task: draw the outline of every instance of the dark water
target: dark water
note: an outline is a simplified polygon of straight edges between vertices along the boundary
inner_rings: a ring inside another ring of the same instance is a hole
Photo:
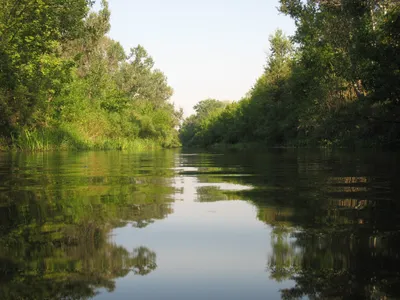
[[[183,153],[179,151],[165,151],[149,153],[98,152],[80,153],[0,154],[0,299],[204,299],[400,299],[400,155],[395,153],[327,152],[274,150],[263,154],[247,153],[239,154]]]

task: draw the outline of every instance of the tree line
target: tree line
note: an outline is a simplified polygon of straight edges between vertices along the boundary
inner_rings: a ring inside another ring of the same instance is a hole
[[[169,101],[173,91],[163,73],[154,67],[154,60],[140,44],[126,53],[120,43],[106,36],[110,29],[110,10],[106,0],[101,0],[101,9],[95,12],[92,8],[95,1],[85,0],[17,0],[0,0],[0,82],[0,145],[34,149],[61,148],[122,148],[141,145],[151,146],[158,145],[169,147],[180,145],[176,128],[182,115]]]
[[[288,37],[279,29],[269,38],[270,48],[264,72],[258,79],[246,96],[238,102],[224,103],[214,99],[203,100],[195,106],[195,114],[184,120],[179,134],[183,145],[206,147],[218,145],[235,145],[239,147],[251,144],[273,146],[398,146],[400,140],[400,2],[396,0],[364,0],[360,1],[346,0],[280,0],[279,11],[292,18],[296,26],[296,32],[292,37]]]

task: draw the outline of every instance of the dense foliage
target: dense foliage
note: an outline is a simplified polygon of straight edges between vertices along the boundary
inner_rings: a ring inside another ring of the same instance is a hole
[[[241,144],[256,143],[271,146],[295,145],[342,146],[358,145],[371,146],[378,145],[391,146],[398,145],[400,141],[400,6],[397,0],[362,1],[342,0],[329,1],[319,0],[280,0],[280,11],[294,19],[297,29],[293,38],[287,38],[279,29],[270,39],[270,52],[264,72],[244,99],[236,103],[228,105],[222,111],[217,104],[215,110],[201,116],[198,111],[184,122],[181,132],[181,140],[184,145],[206,147],[217,144]]]
[[[154,62],[143,47],[139,45],[126,54],[121,44],[105,36],[110,28],[110,13],[107,1],[102,0],[102,9],[95,13],[91,8],[94,1],[85,0],[71,1],[50,0],[46,1],[32,0],[13,1],[9,0],[0,0],[0,92],[0,141],[16,146],[33,148],[70,147],[78,148],[99,147],[104,148],[127,147],[133,141],[146,140],[148,144],[156,144],[166,146],[174,146],[179,144],[176,129],[181,115],[168,100],[172,94],[172,89],[168,86],[166,77],[162,72],[154,68]]]

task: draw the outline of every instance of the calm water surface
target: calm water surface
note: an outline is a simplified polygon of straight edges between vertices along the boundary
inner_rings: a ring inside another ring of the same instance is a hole
[[[0,153],[0,299],[219,299],[400,299],[400,154],[385,152],[337,152],[274,150],[263,153],[186,153],[178,150],[147,153],[100,152],[75,153],[71,152],[30,154],[22,153]]]

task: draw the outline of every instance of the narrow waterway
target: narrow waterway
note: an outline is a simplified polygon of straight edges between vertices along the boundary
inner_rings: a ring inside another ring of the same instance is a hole
[[[147,153],[107,152],[0,153],[0,299],[219,299],[385,299],[400,298],[400,176],[399,169],[400,155],[388,152],[371,152],[284,150],[271,150],[264,153],[215,153],[167,150]]]

